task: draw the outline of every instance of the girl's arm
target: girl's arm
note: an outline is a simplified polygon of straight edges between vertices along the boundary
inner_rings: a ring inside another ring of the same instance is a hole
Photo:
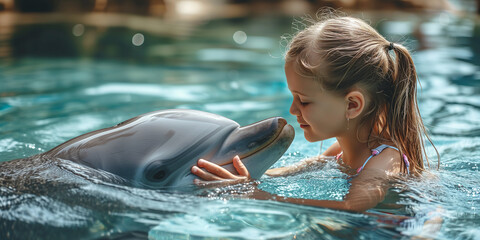
[[[272,200],[297,204],[328,208],[356,212],[362,212],[374,207],[383,200],[388,189],[386,172],[380,169],[364,169],[361,173],[352,180],[348,195],[347,193],[342,201],[293,198],[285,197],[271,194],[257,188],[251,195],[250,198],[261,200]]]
[[[362,212],[375,206],[383,200],[389,187],[388,181],[389,177],[389,174],[397,174],[401,172],[401,158],[395,150],[389,150],[385,150],[379,155],[371,159],[364,169],[350,181],[351,185],[348,192],[342,201],[320,200],[307,199],[291,198],[276,196],[258,189],[253,193],[252,198],[265,200],[272,199],[277,201],[294,203],[298,204],[329,208],[349,211]]]
[[[300,162],[300,163],[285,167],[270,169],[265,172],[265,174],[271,177],[276,177],[290,175],[298,173],[318,163],[323,162],[325,161],[324,157],[327,156],[335,156],[341,152],[341,150],[340,146],[338,142],[335,142],[323,153],[321,155],[305,159]]]
[[[388,177],[387,171],[391,168],[386,166],[393,160],[383,159],[379,159],[376,161],[372,159],[372,163],[377,162],[382,163],[365,169],[358,175],[352,179],[348,194],[347,193],[342,201],[291,198],[275,195],[256,188],[250,196],[251,198],[261,200],[272,200],[319,207],[358,212],[362,212],[375,206],[383,200],[388,189],[387,181]],[[204,180],[195,179],[195,184],[204,186],[215,185],[226,185],[250,181],[250,177],[248,171],[239,158],[235,156],[233,164],[239,175],[235,175],[220,166],[204,160],[199,160],[198,166],[203,168],[207,171],[201,169],[196,166],[192,167],[192,173]]]

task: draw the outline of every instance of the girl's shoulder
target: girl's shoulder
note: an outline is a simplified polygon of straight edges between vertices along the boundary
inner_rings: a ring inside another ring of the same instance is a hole
[[[365,166],[366,169],[377,169],[386,171],[390,173],[401,173],[402,159],[400,154],[399,151],[393,148],[388,147],[384,149],[379,153],[379,154],[371,158],[370,160]]]

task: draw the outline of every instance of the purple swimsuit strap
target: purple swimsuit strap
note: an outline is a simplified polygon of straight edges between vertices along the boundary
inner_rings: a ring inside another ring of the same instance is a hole
[[[395,149],[395,150],[399,151],[398,148],[384,144],[383,144],[378,147],[374,149],[372,149],[372,155],[366,159],[366,160],[362,166],[363,167],[358,168],[357,170],[357,174],[361,172],[364,168],[368,161],[373,157],[381,153],[384,149],[389,148]],[[407,156],[404,154],[402,154],[402,158],[406,166],[407,172],[409,175],[409,169],[410,165]],[[336,157],[337,162],[343,153],[344,152],[342,152],[336,156]]]

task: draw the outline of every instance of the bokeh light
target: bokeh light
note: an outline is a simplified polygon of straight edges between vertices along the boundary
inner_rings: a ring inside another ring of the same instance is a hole
[[[136,46],[141,46],[144,42],[144,35],[140,33],[136,33],[132,38],[132,44]]]
[[[245,32],[241,31],[236,31],[233,35],[233,40],[238,44],[244,44],[247,40],[247,34]]]
[[[85,28],[83,24],[77,24],[72,28],[72,32],[74,36],[78,37],[83,35],[85,31]]]

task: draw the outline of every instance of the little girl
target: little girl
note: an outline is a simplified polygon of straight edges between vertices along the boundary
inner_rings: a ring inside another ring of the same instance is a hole
[[[323,156],[336,156],[336,161],[354,170],[349,191],[342,201],[303,199],[278,196],[256,189],[251,198],[264,199],[351,211],[363,211],[374,207],[384,199],[388,186],[386,182],[389,176],[402,174],[417,175],[424,170],[423,158],[427,159],[422,135],[428,137],[420,115],[417,103],[417,76],[413,61],[407,49],[402,45],[389,42],[364,21],[350,17],[340,17],[336,16],[320,21],[300,32],[292,39],[285,57],[285,70],[288,86],[294,98],[289,111],[295,116],[308,141],[314,142],[335,137],[338,140],[319,157],[303,160],[301,164],[268,170],[266,174],[270,176],[283,176],[301,171],[311,165],[324,160]],[[232,160],[239,175],[233,174],[219,166],[202,159],[190,170],[202,180],[196,180],[194,184],[201,185],[208,184],[208,181],[226,181],[233,182],[246,181],[250,179],[248,171],[237,156]]]

